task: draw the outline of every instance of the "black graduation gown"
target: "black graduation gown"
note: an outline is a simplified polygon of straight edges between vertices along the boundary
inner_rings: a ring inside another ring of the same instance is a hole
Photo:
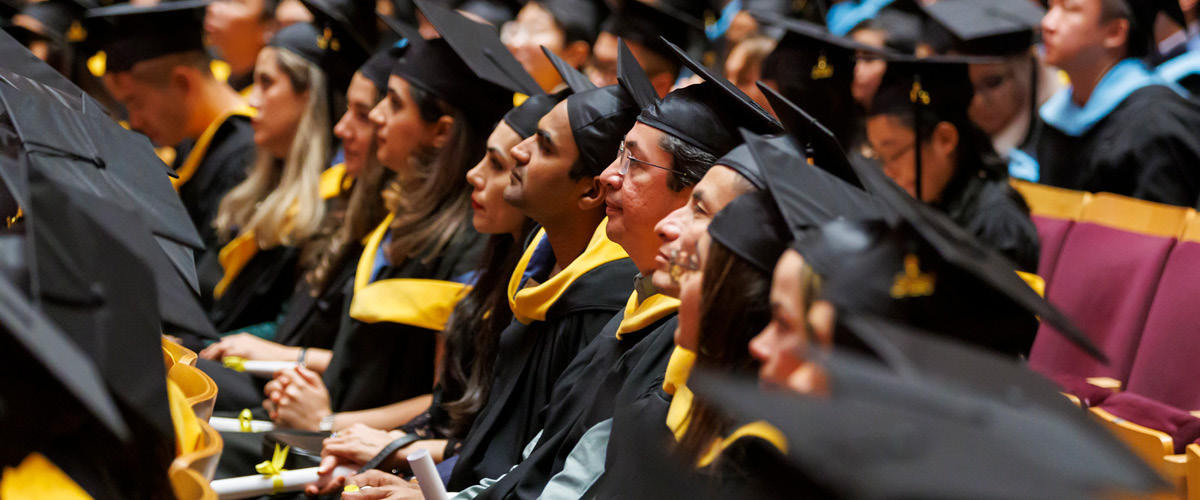
[[[944,212],[961,227],[978,238],[982,243],[1012,259],[1021,271],[1036,273],[1040,252],[1040,243],[1036,229],[1029,215],[1029,209],[1024,200],[1006,181],[988,176],[983,169],[970,168],[950,182],[942,196],[942,200],[934,206]]]
[[[642,387],[649,381],[660,380],[674,346],[674,332],[677,324],[675,311],[678,301],[666,299],[674,303],[669,312],[658,316],[639,329],[616,336],[625,314],[620,314],[612,320],[586,350],[579,355],[555,386],[543,433],[531,455],[480,495],[476,499],[522,498],[533,499],[539,497],[552,477],[562,471],[567,458],[586,432],[598,424],[613,417],[617,394],[627,385]],[[647,300],[666,298],[658,295]]]
[[[216,231],[212,224],[220,202],[228,191],[244,180],[256,152],[249,116],[235,114],[211,125],[214,129],[210,138],[208,130],[199,140],[189,140],[175,146],[177,154],[173,167],[181,178],[185,175],[189,177],[178,189],[183,204],[204,242],[207,252],[216,252],[220,250]],[[193,154],[200,155],[199,163],[192,173],[187,171]],[[195,256],[198,264],[202,259],[205,252],[197,252]]]
[[[592,267],[573,280],[546,310],[544,319],[526,324],[515,320],[501,334],[493,381],[488,401],[476,418],[465,438],[448,484],[449,490],[460,490],[478,483],[481,479],[498,477],[520,461],[523,449],[543,427],[545,416],[542,412],[552,400],[552,391],[567,367],[625,304],[633,288],[632,278],[638,271],[627,257]],[[595,234],[603,236],[605,224],[600,223]],[[518,279],[523,272],[523,263],[513,275]]]
[[[352,411],[375,408],[430,393],[434,386],[436,337],[460,295],[449,297],[429,292],[429,287],[463,287],[454,279],[463,277],[477,269],[485,239],[468,222],[463,231],[454,236],[440,255],[410,259],[399,265],[388,265],[379,271],[376,280],[362,288],[357,286],[346,302],[345,309],[349,314],[342,315],[341,324],[333,344],[333,357],[322,377],[329,391],[331,408],[336,412]],[[435,321],[438,325],[389,316],[393,311],[365,307],[366,298],[375,291],[384,292],[373,295],[403,295],[402,299],[410,299],[418,314],[432,305],[447,313]],[[356,274],[363,272],[363,262],[374,262],[378,243],[368,242]],[[356,275],[355,281],[371,279]],[[391,216],[382,225],[390,225]]]
[[[209,296],[225,274],[218,258],[220,252],[208,252],[198,266],[197,271],[202,293],[202,301],[207,299],[210,319],[218,332],[226,332],[261,323],[276,321],[283,305],[294,289],[298,273],[299,248],[280,246],[267,250],[259,249],[226,288],[221,297]]]
[[[1150,85],[1135,91],[1105,117],[1078,137],[1071,136],[1045,122],[1037,139],[1036,156],[1041,168],[1040,182],[1053,186],[1092,192],[1109,192],[1162,203],[1184,206],[1196,206],[1200,197],[1200,132],[1200,104],[1184,99],[1166,86]]]

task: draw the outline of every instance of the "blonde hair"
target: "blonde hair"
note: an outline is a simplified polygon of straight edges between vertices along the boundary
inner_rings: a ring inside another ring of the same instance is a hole
[[[214,225],[222,239],[230,239],[235,231],[242,234],[253,230],[260,248],[270,248],[280,245],[294,246],[305,241],[316,233],[325,214],[325,204],[319,194],[319,176],[327,166],[332,153],[331,129],[326,77],[317,66],[284,49],[274,48],[278,65],[297,92],[308,91],[309,96],[287,155],[281,162],[260,148],[246,180],[235,187],[221,200]]]

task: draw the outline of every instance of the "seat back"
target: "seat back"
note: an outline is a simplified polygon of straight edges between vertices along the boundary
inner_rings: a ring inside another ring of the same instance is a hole
[[[1200,284],[1200,218],[1192,217],[1177,244],[1170,253],[1149,310],[1144,329],[1126,385],[1128,391],[1146,396],[1183,410],[1200,410],[1200,343],[1194,340],[1200,332]]]
[[[1081,215],[1085,206],[1092,200],[1092,193],[1071,190],[1017,180],[1011,180],[1011,184],[1025,199],[1030,208],[1031,216],[1037,230],[1041,246],[1038,270],[1038,275],[1047,281],[1050,281],[1064,241],[1070,229]]]
[[[164,349],[173,358],[175,363],[180,363],[195,366],[198,357],[196,353],[187,348],[175,343],[164,336],[162,339],[162,345]]]
[[[1200,500],[1200,444],[1191,444],[1187,447],[1186,458],[1186,479],[1188,495],[1187,496],[1188,500]]]
[[[175,495],[178,500],[217,500],[217,495],[206,480],[193,470],[187,469],[170,470],[170,479]]]
[[[178,470],[190,470],[206,481],[211,481],[215,474],[223,447],[223,441],[219,433],[206,422],[200,422],[201,433],[194,450],[181,454],[175,458],[170,467],[171,474]]]
[[[1166,464],[1166,458],[1174,453],[1172,438],[1166,433],[1137,424],[1116,416],[1099,407],[1089,408],[1090,415],[1131,449],[1133,453],[1141,458],[1177,485],[1182,478],[1172,477],[1171,473],[1177,473]]]
[[[211,417],[217,394],[217,385],[210,377],[198,368],[185,364],[177,363],[168,372],[168,378],[178,384],[198,418],[206,422]]]
[[[1047,299],[1066,313],[1111,360],[1107,366],[1091,358],[1045,324],[1041,326],[1031,352],[1030,366],[1047,375],[1069,374],[1083,377],[1104,376],[1126,381],[1149,309],[1153,293],[1157,287],[1168,255],[1186,222],[1189,209],[1159,204],[1101,192],[1094,196],[1084,209],[1079,221],[1072,227],[1065,240],[1047,289]]]

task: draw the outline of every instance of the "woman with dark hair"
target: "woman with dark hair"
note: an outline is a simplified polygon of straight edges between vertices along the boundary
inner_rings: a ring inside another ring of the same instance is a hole
[[[267,385],[265,406],[278,425],[306,430],[335,430],[360,422],[387,429],[412,419],[428,408],[437,368],[437,332],[444,329],[451,312],[473,282],[484,240],[470,225],[471,188],[465,174],[485,152],[484,136],[511,106],[513,92],[532,92],[520,82],[507,81],[502,84],[481,78],[464,62],[478,49],[468,30],[444,30],[442,39],[410,40],[410,47],[392,69],[385,98],[369,114],[377,129],[377,158],[397,175],[385,196],[390,213],[368,239],[356,269],[348,318],[343,320],[333,348],[333,356],[323,376],[303,367],[283,372]],[[453,45],[446,38],[464,37],[463,44]]]
[[[968,110],[974,93],[965,61],[889,60],[887,71],[872,104],[866,124],[867,137],[885,173],[913,196],[937,208],[987,245],[1012,259],[1022,271],[1035,272],[1040,251],[1039,240],[1024,200],[1007,182],[1007,166],[993,150],[990,139],[969,119]]]

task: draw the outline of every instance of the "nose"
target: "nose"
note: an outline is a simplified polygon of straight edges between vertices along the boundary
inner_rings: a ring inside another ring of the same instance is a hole
[[[684,218],[681,212],[689,208],[685,206],[670,213],[656,224],[655,231],[659,238],[664,243],[670,243],[676,241],[679,237],[681,233]]]
[[[368,115],[368,118],[375,127],[382,127],[384,124],[384,112],[383,107],[387,105],[387,98],[384,98],[372,108]]]
[[[599,176],[600,181],[612,191],[620,190],[623,180],[623,176],[619,173],[620,169],[620,160],[619,155]]]
[[[471,186],[476,189],[482,189],[484,185],[482,175],[480,172],[487,160],[485,159],[468,171],[466,175],[466,179]]]
[[[351,111],[347,110],[335,125],[333,130],[336,137],[344,142],[349,139],[350,133],[350,129],[347,124]]]
[[[768,325],[763,331],[753,337],[749,343],[748,348],[749,352],[753,358],[761,362],[765,362],[768,359],[769,355],[768,341],[766,339],[772,326],[773,325]]]
[[[530,149],[533,141],[536,141],[536,136],[530,136],[511,148],[510,153],[518,167],[527,165],[531,158]]]

